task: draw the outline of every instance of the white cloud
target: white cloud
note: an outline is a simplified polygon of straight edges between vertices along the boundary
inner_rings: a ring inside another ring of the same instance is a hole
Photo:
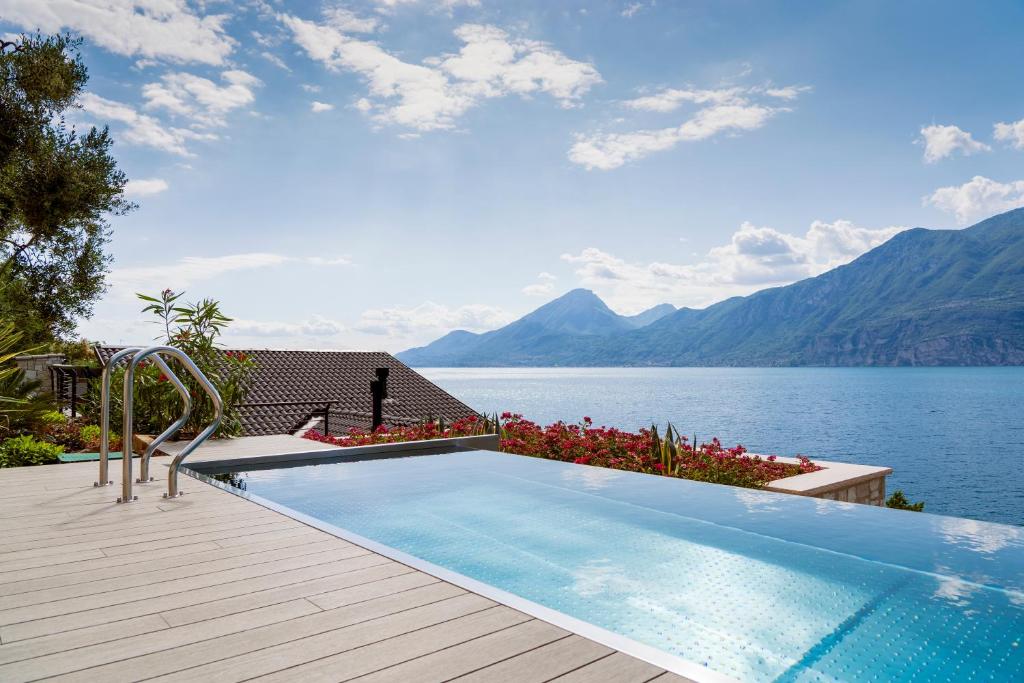
[[[554,283],[558,277],[546,272],[542,272],[538,274],[538,282],[525,286],[521,291],[528,296],[547,296],[554,292]]]
[[[298,322],[268,321],[260,321],[240,319],[233,320],[227,330],[226,339],[240,337],[262,337],[271,338],[294,337],[323,337],[334,336],[347,330],[346,326],[341,322],[317,315],[307,320]]]
[[[1024,149],[1024,118],[1015,122],[1009,123],[1005,123],[1001,122],[994,125],[994,136],[996,140],[1009,143],[1013,147],[1017,149]]]
[[[125,268],[116,268],[110,273],[109,280],[115,288],[121,289],[123,293],[161,289],[168,287],[177,290],[187,288],[196,282],[208,280],[228,273],[273,267],[291,263],[319,266],[328,265],[346,265],[351,262],[346,258],[329,259],[322,257],[298,257],[266,252],[253,252],[212,257],[201,257],[191,256],[182,258],[176,262]]]
[[[764,93],[768,96],[786,100],[795,100],[801,93],[808,92],[812,89],[810,86],[785,86],[776,88],[768,87],[764,89]]]
[[[140,179],[128,181],[125,186],[125,195],[131,198],[138,197],[149,196],[166,191],[170,187],[165,180],[157,178],[150,179]]]
[[[431,9],[444,10],[450,12],[459,6],[472,7],[481,7],[481,0],[371,0],[377,7],[378,11],[385,14],[389,14],[393,12],[397,9],[404,6],[426,6]]]
[[[333,104],[325,103],[317,101],[313,101],[311,104],[311,111],[315,113],[319,113],[329,111],[335,108]]]
[[[731,237],[728,243],[711,249],[703,258],[689,265],[655,261],[648,263],[631,262],[594,247],[587,248],[576,254],[562,254],[562,260],[574,264],[581,283],[595,289],[619,310],[636,312],[656,303],[667,301],[693,306],[704,306],[731,296],[748,294],[769,285],[779,285],[814,276],[850,261],[865,252],[883,243],[904,228],[890,227],[877,229],[861,228],[844,219],[831,222],[815,221],[802,236],[745,223]]]
[[[118,140],[130,144],[150,147],[181,156],[193,156],[186,147],[187,142],[193,140],[215,140],[218,136],[208,133],[200,133],[190,129],[166,126],[154,117],[139,113],[129,105],[101,97],[91,93],[84,93],[79,100],[83,110],[99,118],[103,123],[116,122],[126,125]]]
[[[321,86],[317,85],[309,84],[302,84],[301,86],[304,91],[312,93],[317,93],[322,90]]]
[[[965,156],[969,156],[978,152],[987,151],[991,149],[988,145],[973,139],[971,134],[954,125],[931,125],[921,128],[920,142],[925,146],[924,159],[926,163],[933,163],[950,156],[958,150]]]
[[[700,110],[691,118],[678,127],[622,133],[614,133],[590,135],[578,135],[568,154],[570,160],[588,169],[611,170],[655,152],[667,150],[682,142],[703,140],[721,133],[755,130],[763,126],[770,118],[784,109],[752,104],[728,104],[710,106]]]
[[[654,94],[624,101],[623,105],[632,109],[646,111],[665,112],[677,110],[685,102],[703,105],[745,104],[748,100],[745,96],[749,89],[734,87],[710,90],[665,88]]]
[[[640,2],[635,2],[624,7],[620,14],[626,18],[632,18],[636,14],[642,9],[644,8],[644,4]]]
[[[1024,180],[1003,183],[981,176],[975,176],[970,181],[958,186],[949,186],[940,188],[924,198],[923,203],[953,214],[962,225],[1013,209],[1024,206]]]
[[[568,154],[570,160],[589,169],[610,170],[653,153],[670,149],[681,143],[701,140],[725,133],[736,133],[760,128],[772,117],[788,108],[776,106],[777,102],[763,102],[766,97],[774,99],[793,99],[810,88],[805,86],[789,86],[784,88],[736,87],[715,89],[691,89],[665,88],[655,93],[624,101],[623,105],[632,110],[663,113],[674,111],[686,104],[697,105],[697,111],[679,126],[665,128],[616,133],[577,134]]]
[[[512,316],[501,308],[486,305],[474,304],[451,308],[431,302],[427,302],[411,308],[399,307],[366,310],[354,328],[364,333],[401,338],[430,338],[454,329],[463,329],[471,331],[483,331],[497,328],[511,322]]]
[[[269,51],[264,51],[259,54],[265,59],[272,64],[285,71],[290,72],[293,70],[277,55]]]
[[[263,84],[259,79],[242,70],[228,70],[221,73],[222,85],[190,73],[180,72],[164,74],[159,82],[150,83],[143,86],[142,93],[146,101],[145,109],[163,109],[173,114],[190,119],[193,125],[204,128],[226,126],[226,115],[233,110],[251,104],[255,99],[253,89]]]
[[[380,21],[375,17],[361,18],[349,9],[338,7],[326,8],[323,13],[328,24],[343,32],[350,33],[375,33],[380,27]]]
[[[224,25],[228,18],[228,14],[200,15],[184,0],[0,0],[0,15],[4,20],[30,31],[38,29],[46,33],[59,32],[66,29],[82,34],[92,42],[116,54],[166,60],[181,63],[195,62],[216,65],[223,64],[236,43],[226,32]]]
[[[572,60],[546,43],[511,36],[506,32],[492,26],[465,24],[456,29],[455,34],[464,44],[458,53],[426,59],[420,65],[402,61],[375,42],[355,38],[329,22],[321,24],[289,15],[281,15],[280,19],[292,32],[294,40],[311,58],[324,64],[329,70],[356,73],[366,81],[367,97],[360,98],[358,107],[379,123],[396,125],[420,131],[452,129],[461,115],[485,99],[517,94],[527,96],[537,93],[547,93],[565,107],[574,106],[593,85],[601,82],[600,74],[591,64]]]

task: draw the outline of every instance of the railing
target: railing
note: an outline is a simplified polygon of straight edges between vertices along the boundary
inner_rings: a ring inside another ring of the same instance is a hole
[[[78,412],[78,404],[82,397],[78,391],[79,385],[83,380],[88,380],[98,375],[98,369],[91,366],[71,364],[53,364],[49,366],[54,397],[61,408],[68,407],[72,418],[76,417]]]
[[[111,356],[103,370],[101,378],[101,434],[99,478],[94,486],[104,486],[112,483],[109,479],[110,385],[114,368],[123,360],[131,356],[124,378],[123,393],[122,453],[122,495],[117,499],[120,504],[138,499],[133,495],[132,462],[134,388],[135,373],[140,363],[149,358],[175,387],[182,399],[184,408],[182,415],[148,445],[141,458],[139,479],[134,483],[146,483],[153,480],[149,476],[149,461],[160,445],[180,430],[186,423],[191,413],[192,399],[187,388],[173,372],[161,356],[171,356],[184,366],[209,396],[214,406],[214,420],[188,443],[173,459],[169,467],[167,499],[180,496],[177,476],[182,462],[216,431],[223,417],[223,402],[216,388],[188,356],[178,348],[167,346],[155,346],[144,349],[137,347],[123,349]]]

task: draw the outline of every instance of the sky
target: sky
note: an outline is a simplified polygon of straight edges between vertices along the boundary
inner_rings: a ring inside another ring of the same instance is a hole
[[[493,330],[576,286],[590,288],[620,313],[631,314],[659,303],[696,307],[819,274],[859,256],[906,227],[959,228],[1024,203],[1024,3],[718,0],[694,1],[304,0],[0,0],[0,33],[70,31],[82,37],[91,80],[70,120],[78,127],[109,125],[136,212],[114,219],[108,292],[78,330],[92,341],[141,343],[156,335],[134,293],[184,289],[186,299],[215,298],[234,320],[224,341],[235,347],[403,350],[456,329]]]

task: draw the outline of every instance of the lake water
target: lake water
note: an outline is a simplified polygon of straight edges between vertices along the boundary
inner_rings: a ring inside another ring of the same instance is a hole
[[[791,455],[893,467],[887,490],[903,489],[912,500],[925,500],[927,512],[1024,525],[1024,368],[459,368],[455,369],[421,368],[420,372],[477,410],[491,412],[513,411],[544,424],[561,419],[571,423],[589,415],[597,424],[633,429],[671,421],[675,427],[704,441],[717,435],[725,445],[742,444],[753,452]]]

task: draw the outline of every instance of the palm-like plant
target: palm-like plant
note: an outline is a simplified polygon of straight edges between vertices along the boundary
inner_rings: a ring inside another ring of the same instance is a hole
[[[11,322],[0,319],[0,434],[6,435],[32,425],[40,420],[43,414],[54,408],[50,398],[38,392],[40,382],[27,380],[24,373],[14,362],[15,357],[38,350],[38,348],[24,349],[20,348],[24,334]]]

